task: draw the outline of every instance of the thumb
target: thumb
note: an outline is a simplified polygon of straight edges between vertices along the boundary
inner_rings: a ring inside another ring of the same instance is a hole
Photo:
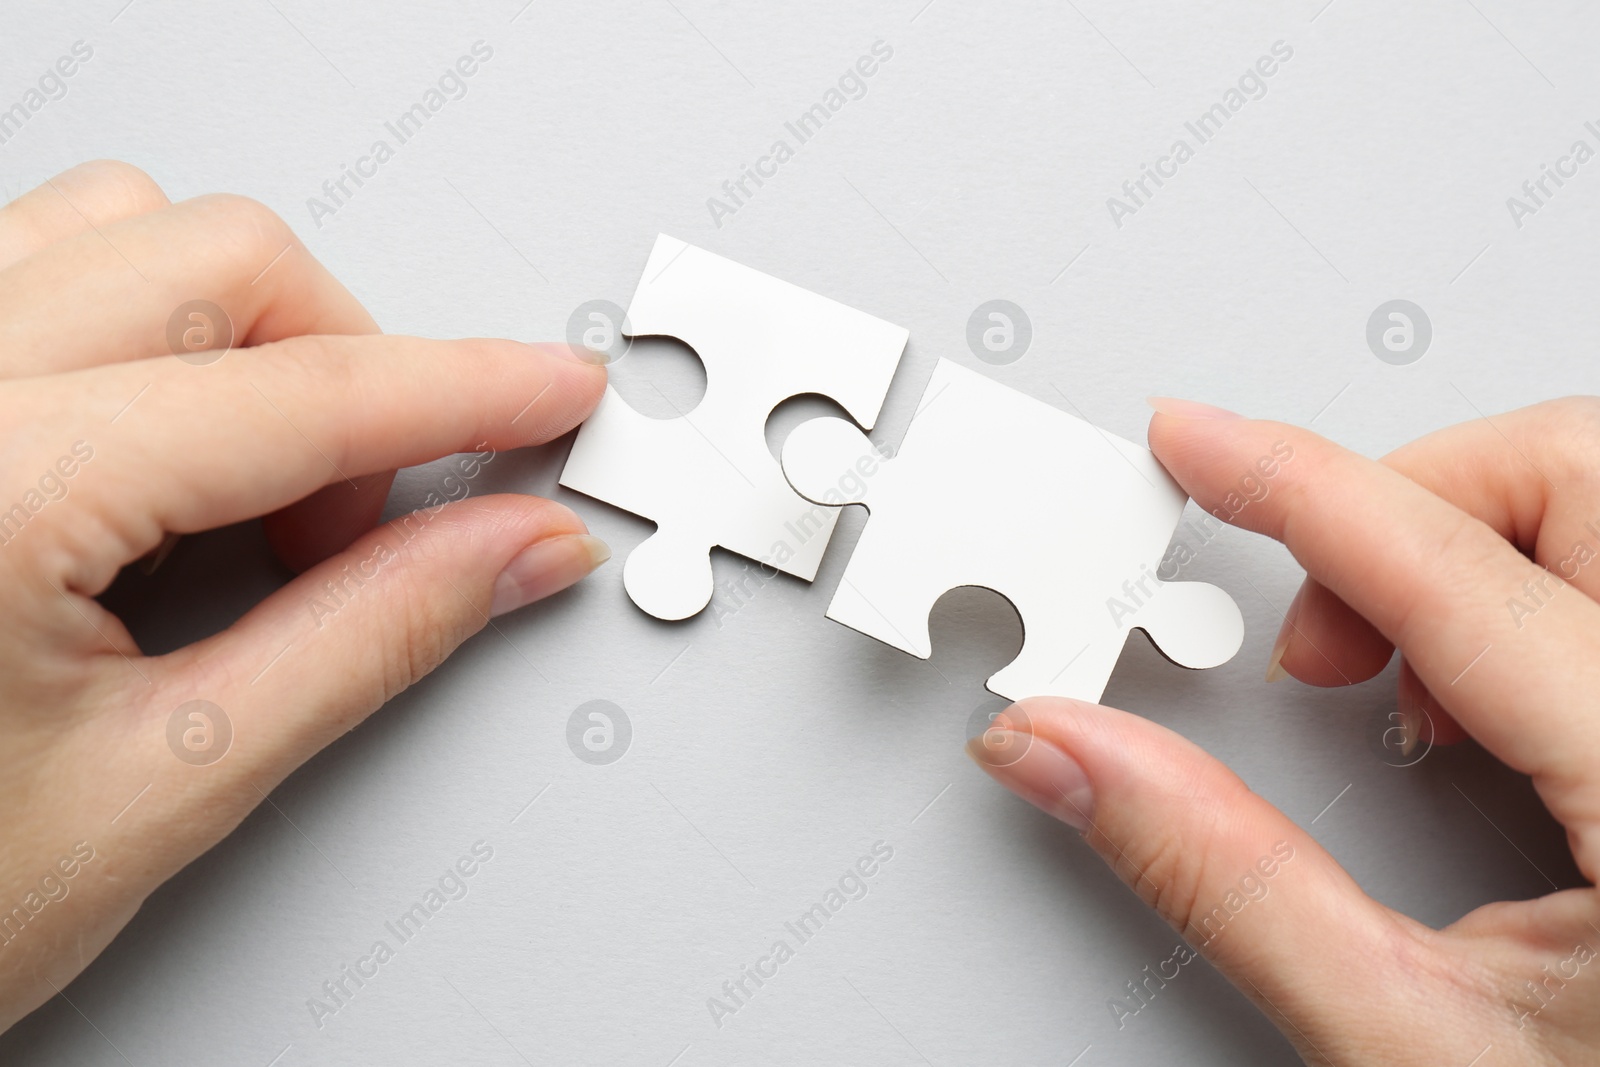
[[[158,689],[167,706],[201,698],[219,706],[231,729],[229,759],[216,767],[252,805],[260,799],[255,788],[269,788],[301,763],[442,662],[461,643],[500,615],[572,585],[609,557],[609,549],[566,507],[533,496],[500,495],[466,499],[409,514],[371,531],[276,592],[224,632],[161,659]],[[537,653],[517,648],[532,680],[541,676]]]
[[[1391,1019],[1397,1039],[1404,1035],[1404,1007],[1393,991],[1379,998],[1385,970],[1424,953],[1429,931],[1372,900],[1312,838],[1205,751],[1162,726],[1122,711],[1066,699],[1036,698],[1008,707],[983,735],[969,742],[969,753],[990,775],[1018,795],[1079,830],[1116,873],[1275,1022],[1310,1063],[1338,1056],[1356,1019],[1369,1037]]]

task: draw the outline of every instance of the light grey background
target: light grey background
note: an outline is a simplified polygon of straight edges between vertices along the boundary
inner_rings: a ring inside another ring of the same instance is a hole
[[[392,332],[560,338],[572,309],[599,296],[625,305],[655,234],[662,230],[909,327],[913,339],[875,438],[895,442],[936,356],[955,358],[1048,402],[1064,394],[1105,429],[1142,441],[1150,392],[1182,395],[1305,424],[1373,456],[1434,428],[1562,394],[1595,391],[1596,161],[1519,230],[1505,201],[1600,117],[1589,5],[1498,0],[1309,0],[1288,4],[916,1],[754,5],[708,0],[358,4],[93,0],[70,9],[36,0],[8,5],[0,47],[0,104],[8,105],[80,38],[95,57],[0,153],[0,184],[10,196],[87,157],[121,157],[147,168],[174,198],[230,189],[272,204]],[[732,617],[662,625],[631,608],[615,562],[576,590],[502,621],[291,779],[229,839],[165,887],[67,993],[0,1039],[0,1060],[31,1064],[848,1064],[1283,1063],[1293,1054],[1270,1025],[1203,963],[1193,964],[1120,1032],[1107,1006],[1132,976],[1169,955],[1175,939],[1072,834],[987,781],[960,749],[983,680],[1017,648],[1020,626],[998,597],[968,592],[940,603],[933,663],[915,661],[822,618],[863,516],[847,518],[816,585],[775,580]],[[1181,672],[1135,638],[1105,697],[1196,739],[1313,833],[1381,900],[1436,925],[1490,900],[1545,892],[1574,878],[1560,835],[1523,782],[1468,745],[1396,770],[1376,742],[1394,705],[1394,671],[1343,692],[1261,681],[1270,644],[1300,574],[1281,547],[1229,530],[1184,571],[1233,591],[1247,618],[1245,650],[1215,672]],[[186,540],[154,581],[126,580],[110,597],[150,652],[214,631],[284,579],[251,527]],[[454,902],[320,1030],[306,1003],[480,838],[495,854]],[[714,1026],[705,1003],[879,839],[895,857],[736,1017]],[[1294,57],[1138,214],[1115,227],[1105,203],[1279,39]],[[306,204],[479,39],[495,54],[450,104],[320,228]],[[797,156],[718,228],[705,204],[880,39],[894,56]],[[496,458],[472,490],[550,493],[577,508],[622,556],[650,524],[554,487],[565,443]],[[1364,343],[1368,314],[1396,297],[1422,305],[1435,328],[1431,350],[1410,367],[1381,363]],[[613,700],[632,719],[632,749],[609,767],[581,763],[565,744],[568,714],[590,699]],[[1025,307],[1035,336],[1022,360],[990,368],[966,349],[967,315],[994,297]],[[403,473],[389,510],[414,508],[445,475],[439,467]],[[978,486],[951,486],[955,506],[988,507]],[[743,561],[720,555],[719,579],[736,579]]]

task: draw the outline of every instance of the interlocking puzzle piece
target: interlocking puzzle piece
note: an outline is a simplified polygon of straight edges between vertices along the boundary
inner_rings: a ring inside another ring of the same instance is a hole
[[[658,420],[638,413],[611,387],[579,433],[559,483],[657,522],[657,531],[631,553],[624,567],[624,585],[637,606],[660,619],[684,619],[704,609],[714,592],[709,552],[716,545],[812,581],[839,513],[813,505],[793,492],[764,440],[766,420],[778,403],[800,394],[819,394],[835,400],[853,418],[870,430],[877,417],[909,334],[906,330],[665,235],[659,235],[628,311],[629,337],[670,336],[690,345],[705,365],[707,384],[702,402],[677,420]]]
[[[1232,598],[1212,584],[1162,581],[1155,575],[1188,498],[1149,451],[947,360],[940,360],[897,455],[884,462],[858,429],[841,419],[805,421],[791,433],[782,450],[783,471],[802,496],[825,504],[863,503],[871,513],[826,616],[924,660],[932,655],[928,615],[942,593],[961,586],[982,586],[1005,595],[1023,618],[1024,642],[1017,659],[988,680],[988,689],[1011,700],[1050,694],[1099,701],[1131,628],[1143,630],[1170,660],[1195,669],[1227,662],[1242,644],[1243,620]]]

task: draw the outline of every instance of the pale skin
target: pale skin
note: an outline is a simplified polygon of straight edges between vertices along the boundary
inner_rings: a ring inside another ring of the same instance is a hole
[[[0,807],[6,822],[0,869],[0,1025],[3,1029],[63,989],[112,939],[156,887],[231,831],[290,772],[439,663],[489,619],[576,582],[609,554],[567,507],[530,496],[489,495],[448,503],[422,521],[376,526],[393,470],[453,454],[536,445],[576,427],[600,398],[606,372],[565,345],[388,337],[270,210],[240,197],[205,197],[173,206],[145,174],[125,164],[92,163],[65,173],[0,210],[0,425],[5,505],[0,540]],[[261,515],[280,556],[302,574],[221,633],[164,656],[143,656],[124,626],[94,600],[126,565],[154,551],[168,534],[187,534]],[[167,322],[175,308],[197,298],[213,301],[231,317],[239,347],[206,366],[179,360],[167,345]],[[200,698],[223,709],[233,728],[231,748],[209,766],[184,762],[168,744],[168,721],[180,706]],[[346,565],[372,577],[321,627],[312,605]]]
[[[1437,931],[1374,902],[1311,836],[1197,746],[1161,726],[1121,710],[1057,699],[1033,699],[1007,710],[969,749],[981,765],[1015,792],[1079,830],[1115,871],[1278,1025],[1308,1063],[1350,1065],[1582,1064],[1600,1062],[1600,900],[1592,883],[1600,869],[1600,479],[1600,399],[1560,400],[1439,431],[1374,462],[1294,426],[1239,417],[1206,405],[1157,397],[1149,438],[1156,454],[1198,504],[1219,515],[1235,510],[1224,499],[1280,441],[1293,446],[1294,460],[1278,468],[1268,493],[1233,513],[1233,524],[1283,541],[1308,573],[1270,657],[1269,680],[1286,675],[1323,687],[1372,679],[1400,650],[1399,702],[1409,745],[1474,740],[1531,780],[1550,813],[1566,828],[1577,868],[1590,885],[1531,900],[1488,904]],[[1267,858],[1287,851],[1293,859],[1273,870],[1270,897],[1243,908],[1212,938],[1204,920]],[[1538,613],[1509,609],[1513,597]]]
[[[0,919],[16,905],[27,913],[0,941],[0,1029],[60,991],[106,946],[156,887],[231,831],[291,771],[440,662],[490,618],[572,585],[609,554],[566,507],[527,496],[479,496],[442,506],[418,533],[377,522],[393,469],[453,454],[539,444],[576,426],[599,400],[605,371],[566,346],[388,337],[270,211],[248,200],[214,196],[171,206],[149,177],[121,163],[79,166],[0,211],[0,510],[22,503],[25,519],[1,530],[0,806],[8,825],[0,862]],[[1439,744],[1471,737],[1533,780],[1591,884],[1600,865],[1600,560],[1582,568],[1519,629],[1505,603],[1564,564],[1600,510],[1600,401],[1559,401],[1430,435],[1379,462],[1362,458],[1307,431],[1162,399],[1149,434],[1158,457],[1201,505],[1213,511],[1258,459],[1286,440],[1296,456],[1232,522],[1284,541],[1310,574],[1271,659],[1275,671],[1321,686],[1370,679],[1401,649],[1400,700],[1413,740]],[[1491,1043],[1489,1063],[1593,1063],[1600,1043],[1600,959],[1586,965],[1545,1004],[1523,991],[1586,944],[1600,951],[1600,903],[1591,887],[1482,908],[1437,932],[1373,902],[1312,838],[1195,745],[1143,718],[1100,706],[1038,698],[1006,713],[973,753],[1000,782],[1076,827],[1147,902],[1185,933],[1281,843],[1292,851],[1268,898],[1244,911],[1202,950],[1315,1064],[1465,1064]],[[166,539],[257,516],[297,578],[221,633],[165,656],[143,656],[123,625],[93,598]],[[165,335],[172,310],[192,299],[214,300],[233,319],[237,348],[205,367],[174,358]],[[224,708],[235,734],[224,758],[200,766],[175,756],[167,729],[174,710],[198,698]],[[345,565],[374,572],[330,626],[319,627],[308,603]],[[1490,641],[1468,684],[1448,683]],[[1520,996],[1539,1011],[1520,1021],[1509,1005]]]

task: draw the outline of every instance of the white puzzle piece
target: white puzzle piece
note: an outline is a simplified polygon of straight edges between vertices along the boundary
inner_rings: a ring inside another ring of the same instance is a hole
[[[1168,659],[1190,668],[1214,667],[1233,657],[1243,641],[1243,618],[1229,594],[1207,583],[1161,581],[1155,576],[1188,498],[1149,451],[947,360],[940,360],[897,455],[884,461],[861,432],[842,419],[824,418],[804,422],[791,433],[782,450],[783,471],[800,494],[823,504],[863,503],[871,513],[826,616],[920,658],[930,658],[929,613],[943,592],[970,584],[1006,595],[1022,618],[1025,641],[1015,660],[988,680],[988,689],[1011,700],[1051,694],[1098,702],[1131,629],[1143,629]]]
[[[656,522],[657,530],[631,553],[624,567],[624,585],[637,606],[660,619],[683,619],[702,611],[714,593],[709,551],[717,545],[812,581],[837,519],[837,509],[818,507],[794,494],[765,441],[765,425],[775,406],[800,394],[820,394],[834,400],[869,430],[877,418],[908,337],[906,330],[665,235],[658,236],[627,313],[630,337],[670,336],[690,346],[703,361],[707,382],[702,403],[681,418],[660,421],[638,413],[611,387],[579,433],[559,483]]]

